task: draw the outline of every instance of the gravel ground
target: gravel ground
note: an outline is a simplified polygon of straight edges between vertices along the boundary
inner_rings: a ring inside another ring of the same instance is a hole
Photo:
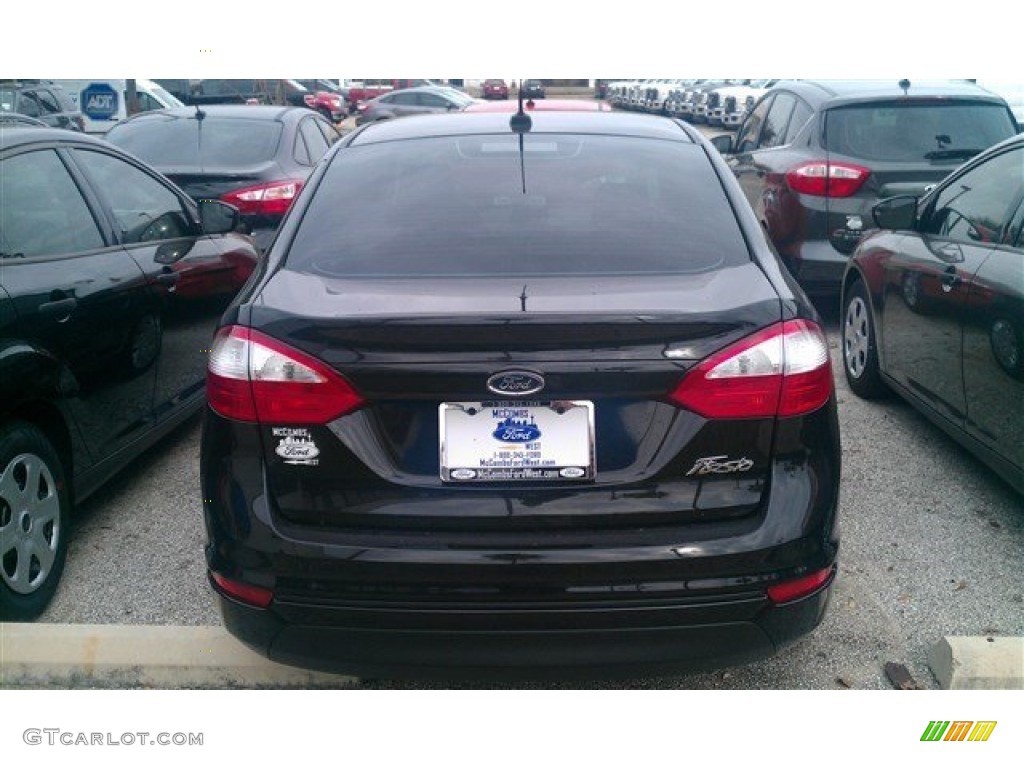
[[[833,347],[844,453],[840,567],[827,617],[814,634],[768,661],[706,674],[675,678],[566,683],[566,687],[719,689],[885,689],[893,686],[883,670],[886,662],[902,663],[920,688],[938,688],[927,664],[927,650],[944,635],[1024,635],[1024,571],[1019,567],[1024,546],[1024,500],[900,400],[864,402],[849,391],[840,372],[836,344],[837,326],[834,318],[827,323]],[[61,589],[42,622],[216,625],[220,620],[205,579],[198,474],[199,419],[193,419],[148,453],[80,509]],[[418,683],[364,680],[364,687],[466,687],[456,682]]]

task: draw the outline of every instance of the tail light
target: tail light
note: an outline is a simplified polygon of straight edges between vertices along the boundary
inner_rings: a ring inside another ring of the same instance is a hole
[[[365,401],[343,377],[321,361],[257,331],[238,326],[230,326],[221,329],[215,336],[208,363],[207,384],[207,399],[212,409],[223,416],[239,421],[276,424],[325,424],[362,406]]]
[[[828,346],[824,333],[816,324],[805,320],[792,320],[779,323],[752,335],[709,357],[688,373],[668,398],[676,404],[707,418],[747,418],[790,417],[810,413],[824,405],[832,394],[833,382]]]
[[[241,215],[252,215],[283,216],[305,183],[301,180],[287,180],[272,182],[241,188],[221,196],[221,200],[236,207]]]
[[[215,585],[223,594],[240,602],[259,608],[267,608],[273,600],[273,592],[265,588],[229,579],[216,571],[210,571],[210,577]]]
[[[787,603],[807,596],[815,592],[825,585],[833,575],[834,566],[814,572],[803,577],[773,585],[767,589],[767,596],[775,604]]]
[[[868,168],[854,164],[819,161],[807,163],[798,166],[787,173],[786,180],[789,187],[797,193],[831,198],[850,197],[863,186],[871,172]]]

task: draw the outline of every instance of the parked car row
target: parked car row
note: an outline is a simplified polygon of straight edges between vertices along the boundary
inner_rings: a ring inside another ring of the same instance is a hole
[[[837,569],[840,444],[828,345],[808,293],[842,290],[844,370],[855,393],[900,392],[1023,492],[1024,379],[1024,140],[1005,102],[973,84],[792,82],[772,84],[732,133],[709,140],[688,124],[658,116],[607,113],[604,102],[533,102],[528,120],[509,120],[515,102],[474,100],[450,88],[397,89],[366,105],[360,130],[341,138],[331,121],[303,106],[203,105],[151,111],[120,122],[103,141],[62,130],[0,126],[0,567],[0,617],[30,619],[44,608],[60,578],[72,507],[202,403],[207,392],[201,466],[209,573],[230,632],[278,661],[362,674],[669,672],[745,661],[773,654],[820,623]],[[402,94],[447,96],[443,114],[392,121]],[[698,86],[711,119],[710,94],[739,99],[749,83]],[[636,110],[661,102],[663,85],[638,84]]]
[[[605,97],[614,107],[671,116],[696,123],[704,123],[732,130],[740,124],[755,102],[777,80],[683,80],[670,80],[641,80],[612,82],[605,87]]]
[[[157,80],[186,105],[233,104],[258,104],[304,106],[320,113],[327,119],[337,123],[349,115],[345,95],[339,87],[326,80],[307,80],[303,82],[293,79],[202,79],[198,80]]]

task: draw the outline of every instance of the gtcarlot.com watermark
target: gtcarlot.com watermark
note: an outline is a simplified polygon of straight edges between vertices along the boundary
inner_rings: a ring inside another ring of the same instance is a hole
[[[23,732],[22,737],[25,744],[35,746],[204,746],[204,733],[132,732],[115,733],[109,732],[83,732],[67,731],[57,728],[29,728]]]

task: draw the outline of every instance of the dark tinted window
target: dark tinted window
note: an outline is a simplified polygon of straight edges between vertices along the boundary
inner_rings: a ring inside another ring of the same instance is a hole
[[[189,235],[191,231],[183,210],[181,201],[173,191],[149,175],[121,159],[95,151],[75,150],[75,156],[99,187],[101,193],[110,206],[119,229],[122,242],[129,244],[171,239]]]
[[[775,99],[768,113],[762,129],[759,145],[761,149],[770,148],[782,145],[796,101],[795,97],[787,93],[780,93]]]
[[[772,102],[773,98],[766,98],[758,104],[742,125],[736,138],[735,146],[737,152],[748,152],[756,148],[761,128]]]
[[[79,190],[62,162],[52,150],[25,153],[7,158],[0,165],[0,252],[4,257],[19,256],[30,257],[77,253],[102,248],[105,244],[96,223]]]
[[[421,106],[433,108],[446,109],[451,103],[437,94],[429,93],[419,93],[419,102]]]
[[[106,134],[106,139],[154,166],[170,169],[203,166],[207,169],[249,167],[267,162],[275,156],[282,132],[282,125],[278,121],[247,118],[221,117],[208,114],[201,122],[190,116],[153,115],[117,126]],[[202,122],[202,136],[198,134]]]
[[[313,118],[307,118],[300,123],[296,144],[296,159],[301,163],[308,165],[314,165],[326,152],[329,146],[323,134],[315,125],[317,121]],[[300,153],[300,147],[304,147],[305,151]]]
[[[749,262],[749,254],[720,183],[702,149],[693,145],[646,139],[560,135],[526,135],[523,170],[516,136],[445,137],[350,147],[336,155],[305,214],[287,258],[290,269],[327,274],[403,276],[420,274],[481,275],[625,274],[698,272]]]
[[[826,148],[830,151],[862,159],[890,161],[944,159],[963,159],[965,150],[981,151],[1016,133],[1010,113],[1005,107],[993,104],[930,102],[903,104],[886,103],[837,108],[829,111],[826,116]]]
[[[325,120],[314,120],[314,123],[321,132],[328,146],[331,145],[341,138],[340,134],[333,126]]]
[[[999,155],[959,178],[938,195],[925,227],[926,232],[966,243],[996,243],[1013,242],[1014,236],[1009,233],[1011,220],[1024,189],[1024,149],[1016,149]]]
[[[813,113],[812,109],[803,101],[797,99],[783,143],[788,145],[792,143],[800,131],[811,117]]]
[[[392,104],[411,106],[419,104],[418,93],[400,92],[391,95],[382,97],[382,101],[386,103]]]

